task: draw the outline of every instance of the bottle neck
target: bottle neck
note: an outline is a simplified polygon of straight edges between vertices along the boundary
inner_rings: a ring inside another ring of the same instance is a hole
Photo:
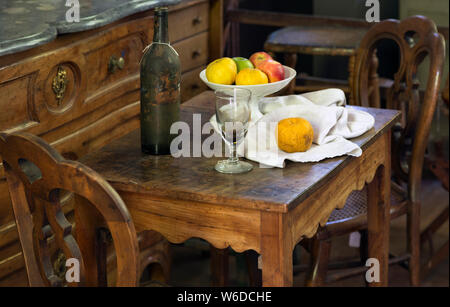
[[[154,35],[153,42],[164,43],[169,43],[168,28],[168,13],[167,8],[161,8],[155,10],[154,25]]]

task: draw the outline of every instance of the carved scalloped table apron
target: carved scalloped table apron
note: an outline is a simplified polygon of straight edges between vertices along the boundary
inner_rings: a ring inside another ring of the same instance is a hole
[[[350,192],[368,185],[369,205],[368,203],[370,251],[369,256],[380,261],[380,282],[370,284],[377,286],[386,286],[388,276],[390,168],[390,130],[399,117],[399,111],[363,108],[377,119],[374,128],[362,136],[353,140],[363,148],[362,157],[340,157],[326,160],[319,163],[288,163],[285,169],[261,168],[256,165],[253,171],[243,175],[226,175],[215,172],[214,166],[219,158],[192,157],[176,158],[169,156],[149,156],[141,153],[139,131],[135,131],[84,157],[82,161],[105,177],[121,195],[132,215],[137,231],[156,230],[173,243],[181,243],[192,237],[203,238],[217,248],[223,249],[229,246],[239,253],[251,249],[262,255],[263,286],[291,286],[293,281],[292,251],[301,238],[313,236],[320,225],[324,225],[334,209],[343,207]],[[212,92],[204,92],[182,105],[182,119],[193,128],[193,114],[201,115],[202,124],[207,122],[214,111],[214,96]],[[93,228],[96,224],[94,212],[89,212],[89,207],[80,202],[75,209],[77,217],[77,230]],[[87,236],[88,232],[80,231],[76,234],[86,243],[82,248],[93,250],[93,239]],[[202,140],[191,140],[191,147],[198,146]],[[95,267],[95,261],[93,256],[89,263]],[[203,141],[208,135],[202,135]]]

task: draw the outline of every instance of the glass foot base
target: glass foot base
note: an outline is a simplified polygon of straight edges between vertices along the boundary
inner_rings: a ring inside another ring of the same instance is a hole
[[[215,170],[221,173],[230,174],[234,174],[245,173],[251,171],[254,167],[249,163],[241,161],[235,162],[230,162],[227,160],[223,160],[218,162],[215,166]]]

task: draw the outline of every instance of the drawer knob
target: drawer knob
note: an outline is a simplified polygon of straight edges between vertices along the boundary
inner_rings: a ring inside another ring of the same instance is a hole
[[[196,16],[193,20],[193,22],[192,22],[194,26],[198,25],[198,24],[202,23],[202,17],[200,16]]]
[[[118,69],[122,70],[124,68],[125,62],[124,58],[122,57],[117,58],[117,57],[113,55],[113,56],[110,57],[108,65],[108,71],[109,73],[113,73]]]
[[[195,59],[199,57],[200,55],[201,57],[201,52],[200,50],[196,50],[192,52],[192,59]]]

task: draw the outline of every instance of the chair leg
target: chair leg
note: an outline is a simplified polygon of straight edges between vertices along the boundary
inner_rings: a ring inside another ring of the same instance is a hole
[[[104,228],[97,229],[96,250],[96,254],[98,261],[97,265],[98,275],[98,287],[107,287],[107,247],[109,242],[108,238],[109,234],[109,230]]]
[[[366,262],[368,258],[368,231],[365,229],[360,231],[361,238],[360,242],[360,246],[359,250],[360,254],[361,265],[365,266]]]
[[[369,230],[365,229],[364,230],[360,230],[359,232],[361,236],[360,243],[359,251],[360,255],[361,266],[365,268],[368,257],[369,259],[369,254],[368,235],[368,231]],[[364,281],[367,288],[368,284],[364,274],[363,275]]]
[[[311,287],[323,286],[325,284],[326,280],[327,273],[330,254],[331,246],[331,240],[325,240],[325,241],[314,239],[311,243],[311,249],[310,247],[311,255],[311,261],[309,269],[306,278],[306,286]]]
[[[408,244],[408,250],[411,256],[409,263],[410,279],[411,286],[416,287],[420,285],[420,225],[420,203],[413,203],[415,204],[410,204],[410,206],[407,217]]]
[[[228,249],[218,249],[212,246],[211,247],[211,262],[212,286],[215,287],[224,287],[228,285],[229,265],[229,256]]]
[[[252,287],[261,287],[262,285],[262,274],[261,270],[258,269],[258,258],[259,254],[254,251],[250,250],[244,252],[246,261],[249,279],[249,285]]]
[[[168,284],[170,279],[171,259],[171,255],[170,246],[169,242],[164,239],[140,251],[141,277],[145,269],[149,274],[149,279],[155,281],[161,282],[163,284]]]

